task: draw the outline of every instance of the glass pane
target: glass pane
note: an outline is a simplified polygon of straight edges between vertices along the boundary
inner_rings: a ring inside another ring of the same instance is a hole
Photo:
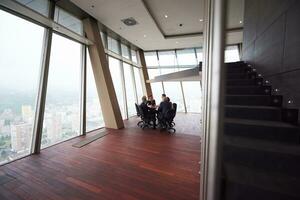
[[[86,87],[87,91],[86,96],[86,131],[88,132],[99,128],[104,127],[104,122],[101,107],[95,82],[95,80],[90,60],[89,53],[87,53],[87,83]]]
[[[165,92],[167,96],[168,97],[169,97],[172,103],[177,103],[177,111],[180,112],[185,112],[183,100],[182,92],[180,84],[180,82],[165,82],[163,83],[164,85]]]
[[[177,66],[176,58],[175,53],[175,51],[160,51],[158,52],[159,58],[159,65],[162,66]]]
[[[117,98],[121,112],[123,119],[126,119],[125,108],[124,97],[123,86],[122,82],[120,61],[114,58],[110,57],[109,58],[109,67],[113,82],[115,91],[117,96]]]
[[[177,70],[178,72],[178,68],[160,68],[160,75],[162,75],[176,72]]]
[[[55,9],[54,21],[71,30],[80,35],[83,35],[83,25],[81,20],[69,13],[63,9],[61,8],[56,6]]]
[[[201,86],[199,81],[185,81],[181,83],[183,83],[183,87],[186,104],[187,112],[201,113],[202,101],[202,95]]]
[[[202,48],[197,48],[196,50],[198,63],[201,62],[203,62],[203,52]]]
[[[155,82],[157,83],[153,83],[149,84],[151,85],[152,93],[154,94],[152,94],[154,98],[156,101],[156,103],[159,103],[161,100],[161,94],[165,93],[163,92],[162,83],[160,82]],[[160,75],[160,69],[149,69],[148,67],[147,72],[148,70],[148,75],[150,80],[156,78],[154,77]]]
[[[127,101],[128,115],[130,117],[136,115],[136,109],[135,107],[136,99],[134,87],[134,83],[132,75],[133,70],[131,66],[125,63],[123,63],[124,71],[125,82],[126,92]]]
[[[49,0],[15,0],[18,2],[32,9],[45,16],[48,16],[49,14]]]
[[[187,67],[195,67],[195,66],[197,63],[195,52],[195,50],[193,49],[185,49],[183,50],[179,50],[177,51],[177,55],[178,65],[183,65]]]
[[[44,29],[41,27],[22,19],[8,13],[0,10],[0,96],[0,164],[2,164],[30,154],[36,103],[40,70],[41,66]]]
[[[143,95],[142,83],[141,76],[141,72],[139,68],[134,67],[134,73],[136,85],[137,94],[138,98],[138,103],[141,103],[141,99],[144,94]]]
[[[125,58],[129,59],[129,49],[126,45],[122,44],[121,43],[122,56]]]
[[[225,55],[225,62],[227,63],[232,62],[236,62],[240,61],[239,52],[238,47],[236,46],[228,46],[227,48],[226,46]]]
[[[52,40],[49,75],[45,110],[42,137],[42,148],[67,140],[80,134],[80,107],[81,85],[81,80],[80,76],[81,72],[81,45],[75,42],[58,35],[54,33]]]
[[[148,70],[148,75],[150,80],[155,78],[155,77],[160,75],[160,69],[148,69],[147,72]]]
[[[157,104],[159,104],[161,101],[161,96],[164,92],[163,93],[162,83],[160,82],[154,82],[156,83],[151,83],[152,94],[154,99],[155,99]]]
[[[146,52],[144,53],[147,67],[155,66],[157,67],[159,66],[157,57],[156,52]]]
[[[120,54],[119,46],[118,45],[118,41],[108,36],[108,49],[118,54]]]
[[[135,50],[131,50],[132,61],[135,63],[138,63],[137,58],[137,52]]]

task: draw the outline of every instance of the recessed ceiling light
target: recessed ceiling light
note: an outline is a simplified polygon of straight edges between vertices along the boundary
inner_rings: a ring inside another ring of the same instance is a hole
[[[168,15],[164,15],[165,18],[168,18]]]
[[[200,22],[203,22],[203,19],[199,19]]]
[[[176,45],[177,44],[180,42],[176,41]]]
[[[242,21],[238,22],[241,24],[244,22]]]
[[[144,38],[148,37],[146,36],[148,35],[144,35]]]

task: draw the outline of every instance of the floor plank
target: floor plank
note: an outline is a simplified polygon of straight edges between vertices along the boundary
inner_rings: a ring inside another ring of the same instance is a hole
[[[199,178],[200,142],[200,115],[192,114],[179,114],[176,118],[176,135],[151,129],[143,130],[135,126],[139,119],[135,118],[125,121],[126,128],[121,130],[114,130],[108,129],[108,135],[81,148],[72,147],[73,144],[86,138],[80,137],[42,150],[41,154],[30,156],[0,167],[0,171],[16,178],[0,186],[0,200],[69,200],[117,200],[197,200],[199,195]],[[91,133],[88,137],[96,133]]]

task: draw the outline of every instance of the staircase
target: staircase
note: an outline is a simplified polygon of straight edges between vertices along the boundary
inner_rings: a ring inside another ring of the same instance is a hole
[[[282,107],[283,97],[279,95],[272,95],[272,87],[265,84],[263,78],[253,69],[243,62],[232,63],[227,64],[227,83],[226,96],[224,134],[223,159],[223,190],[222,199],[231,200],[293,200],[300,199],[300,130],[298,126],[298,109],[288,109]]]

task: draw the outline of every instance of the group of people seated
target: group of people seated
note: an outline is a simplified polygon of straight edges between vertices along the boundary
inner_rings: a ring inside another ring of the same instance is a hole
[[[143,116],[143,118],[147,120],[147,122],[151,123],[151,125],[154,129],[158,126],[157,125],[161,127],[162,128],[172,128],[172,124],[171,126],[170,123],[176,124],[173,121],[174,116],[175,118],[177,104],[176,106],[175,102],[174,104],[169,100],[171,99],[165,95],[167,94],[162,94],[161,99],[161,101],[159,105],[157,105],[155,100],[154,100],[152,95],[151,94],[148,98],[145,96],[142,97],[142,102],[139,106]]]

